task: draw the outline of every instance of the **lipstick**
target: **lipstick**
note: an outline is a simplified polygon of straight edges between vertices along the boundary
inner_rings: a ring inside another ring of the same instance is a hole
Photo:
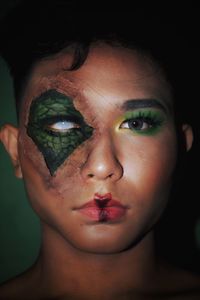
[[[102,195],[96,193],[93,199],[80,207],[79,207],[75,210],[77,211],[83,215],[88,217],[90,220],[99,222],[116,221],[120,220],[126,213],[127,211],[127,207],[123,205],[117,200],[113,199],[111,193],[109,193]]]

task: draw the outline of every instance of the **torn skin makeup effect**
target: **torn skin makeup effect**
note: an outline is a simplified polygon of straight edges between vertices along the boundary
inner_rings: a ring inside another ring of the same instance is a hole
[[[44,185],[46,190],[50,192],[55,197],[59,198],[61,202],[65,199],[65,195],[71,190],[71,186],[75,185],[80,175],[80,169],[88,154],[88,150],[98,138],[99,134],[95,129],[90,139],[82,142],[67,158],[65,154],[65,161],[56,170],[56,171],[52,177],[42,153],[31,137],[27,134],[27,130],[30,114],[30,109],[33,102],[43,94],[50,90],[55,90],[60,94],[68,96],[71,100],[73,99],[73,107],[82,115],[84,115],[84,122],[93,128],[98,128],[94,115],[93,110],[87,106],[87,99],[82,94],[82,87],[79,79],[68,78],[63,72],[55,76],[35,77],[33,76],[30,81],[31,83],[27,88],[27,90],[23,98],[24,108],[20,113],[20,128],[19,143],[22,150],[23,148],[23,157],[26,157],[26,160],[30,167],[35,169]],[[81,183],[82,188],[86,187]],[[85,197],[91,196],[89,195]]]
[[[53,176],[58,168],[77,147],[92,136],[93,128],[85,123],[83,116],[80,113],[74,106],[71,98],[59,92],[54,89],[50,89],[42,94],[33,101],[30,108],[29,119],[27,127],[27,133],[38,147],[44,158],[51,175]]]

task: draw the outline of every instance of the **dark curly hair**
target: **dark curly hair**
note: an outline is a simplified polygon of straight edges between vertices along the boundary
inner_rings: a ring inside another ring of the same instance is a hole
[[[110,8],[103,2],[96,2],[92,4],[87,1],[82,1],[82,4],[75,1],[55,0],[46,0],[40,1],[36,0],[34,1],[23,1],[7,14],[0,24],[1,41],[0,52],[9,65],[10,71],[14,81],[14,86],[16,102],[18,111],[21,98],[32,67],[36,62],[45,57],[54,54],[67,47],[73,45],[74,53],[74,59],[71,69],[73,71],[80,67],[86,59],[91,43],[95,41],[102,41],[115,45],[120,44],[126,47],[138,49],[150,55],[160,64],[172,86],[176,103],[180,98],[182,107],[180,114],[188,111],[184,109],[184,105],[193,92],[189,86],[189,82],[194,83],[196,79],[194,72],[194,66],[197,62],[196,55],[197,47],[194,43],[196,39],[191,37],[191,27],[186,33],[186,28],[183,28],[185,14],[181,17],[180,11],[178,17],[176,11],[163,5],[157,6],[152,6],[152,3],[148,4],[141,1],[134,4],[133,8],[124,5],[125,10],[121,9],[120,5]]]

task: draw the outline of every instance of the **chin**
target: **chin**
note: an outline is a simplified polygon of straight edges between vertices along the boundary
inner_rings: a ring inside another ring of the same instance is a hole
[[[84,243],[78,242],[80,243],[73,243],[72,246],[78,250],[82,252],[101,255],[112,254],[116,254],[125,251],[127,247],[118,242],[111,240],[113,241],[109,241],[104,239],[103,240],[99,240],[94,242],[88,241],[84,241]]]
[[[123,252],[135,247],[144,237],[147,233],[135,234],[130,229],[125,231],[120,228],[106,228],[109,225],[99,224],[97,226],[93,226],[88,228],[82,232],[78,234],[74,235],[70,237],[65,235],[65,238],[72,247],[82,252],[96,254],[100,255],[111,254],[115,254]]]

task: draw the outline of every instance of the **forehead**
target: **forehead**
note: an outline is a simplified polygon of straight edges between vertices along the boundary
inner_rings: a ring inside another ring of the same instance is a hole
[[[56,55],[47,58],[37,63],[33,69],[27,87],[28,93],[33,95],[32,99],[44,91],[48,89],[54,88],[68,94],[81,94],[86,99],[93,100],[93,105],[97,105],[98,100],[105,100],[114,104],[132,98],[157,98],[164,102],[171,103],[171,99],[170,88],[163,75],[160,68],[149,58],[136,51],[131,49],[103,44],[98,44],[91,47],[87,58],[83,65],[78,70],[72,71],[68,71],[73,61],[73,53],[69,51],[63,51]]]

